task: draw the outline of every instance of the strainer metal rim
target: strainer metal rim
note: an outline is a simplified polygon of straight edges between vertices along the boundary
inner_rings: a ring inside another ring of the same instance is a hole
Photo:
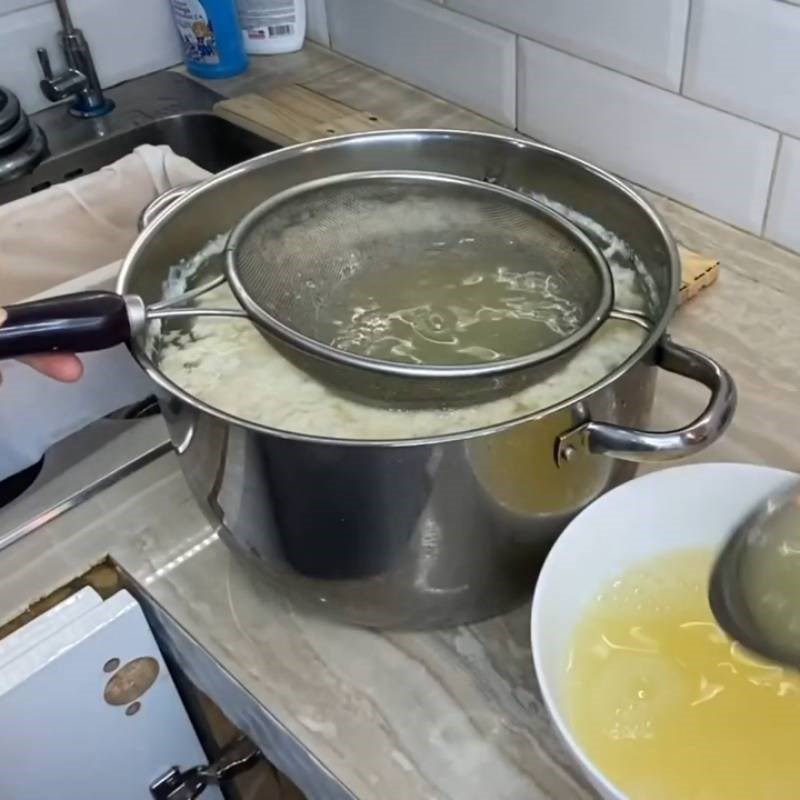
[[[554,210],[531,198],[507,188],[474,179],[447,173],[413,170],[371,170],[356,172],[346,172],[302,183],[272,195],[245,215],[232,230],[225,247],[225,273],[232,292],[252,322],[263,330],[303,353],[331,362],[389,375],[423,379],[489,377],[543,364],[565,354],[587,340],[609,317],[614,304],[614,288],[610,267],[599,249],[576,225]],[[524,355],[496,361],[453,365],[423,365],[378,359],[342,350],[305,335],[267,311],[252,299],[238,277],[236,254],[242,241],[252,228],[271,208],[309,190],[358,180],[427,181],[467,186],[502,195],[507,199],[535,210],[565,231],[591,260],[601,280],[596,309],[577,330],[552,345]]]

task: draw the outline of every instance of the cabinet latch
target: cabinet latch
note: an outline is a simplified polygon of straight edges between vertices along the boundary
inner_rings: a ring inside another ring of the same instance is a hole
[[[225,747],[218,759],[211,764],[194,766],[183,771],[175,765],[150,785],[150,793],[153,800],[194,800],[210,785],[218,785],[254,766],[261,757],[259,749],[243,736],[234,740]]]

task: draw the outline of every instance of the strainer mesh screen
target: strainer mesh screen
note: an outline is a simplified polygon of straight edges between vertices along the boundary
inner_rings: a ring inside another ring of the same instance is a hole
[[[365,271],[401,271],[414,269],[432,248],[447,248],[470,243],[470,258],[492,265],[500,252],[515,252],[518,271],[537,270],[557,278],[575,309],[576,324],[582,325],[597,309],[603,279],[598,266],[570,229],[532,202],[512,196],[489,185],[463,179],[435,179],[427,175],[371,175],[367,178],[355,176],[315,182],[267,201],[245,220],[234,235],[232,267],[239,285],[234,290],[250,299],[250,312],[263,321],[273,318],[311,339],[330,345],[336,335],[336,325],[325,307],[333,293]]]

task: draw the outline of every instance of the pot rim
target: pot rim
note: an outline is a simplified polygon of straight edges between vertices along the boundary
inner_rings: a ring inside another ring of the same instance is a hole
[[[440,136],[465,136],[500,141],[524,149],[536,150],[561,158],[588,171],[631,199],[654,225],[666,245],[669,260],[671,291],[661,316],[641,345],[623,362],[603,378],[578,393],[542,409],[491,425],[448,434],[404,439],[344,439],[298,433],[264,425],[224,412],[191,395],[164,375],[145,353],[139,337],[130,343],[130,348],[136,360],[154,383],[167,393],[196,409],[228,423],[232,423],[257,432],[308,443],[354,447],[384,447],[397,448],[462,441],[494,434],[523,423],[538,420],[579,403],[618,380],[658,344],[676,310],[680,280],[680,260],[676,243],[666,224],[658,213],[637,191],[617,177],[589,162],[558,149],[518,137],[467,130],[432,128],[405,128],[386,131],[371,131],[340,135],[284,147],[233,166],[194,186],[163,210],[139,235],[124,259],[115,286],[116,292],[124,296],[143,252],[150,241],[162,232],[176,213],[200,194],[250,171],[255,164],[283,160],[305,152],[312,152],[335,146],[343,142],[374,138]]]

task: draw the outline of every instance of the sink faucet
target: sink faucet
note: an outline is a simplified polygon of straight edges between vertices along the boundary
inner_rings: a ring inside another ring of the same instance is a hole
[[[58,75],[53,74],[48,53],[45,48],[38,48],[37,53],[44,77],[40,82],[40,89],[50,101],[55,102],[74,95],[75,100],[68,110],[71,115],[83,118],[95,117],[109,113],[114,107],[113,101],[104,97],[88,44],[82,31],[74,26],[66,0],[55,0],[62,25],[60,36],[68,69]]]

